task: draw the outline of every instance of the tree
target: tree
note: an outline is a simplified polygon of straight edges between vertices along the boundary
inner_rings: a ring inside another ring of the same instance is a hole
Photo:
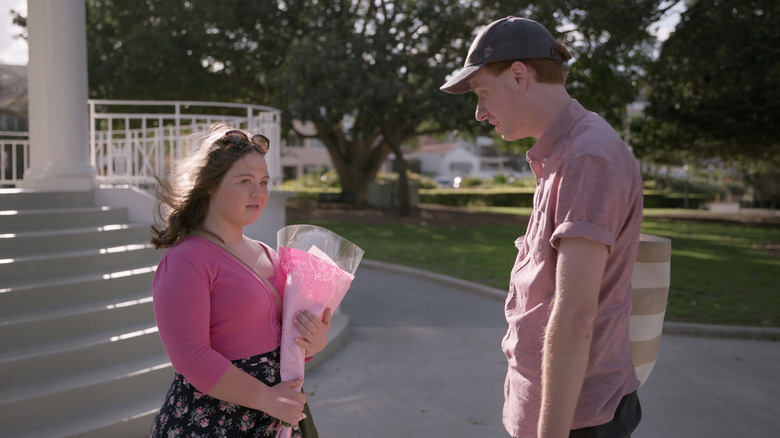
[[[675,31],[663,45],[660,55],[650,71],[650,91],[647,124],[640,127],[643,148],[657,154],[685,153],[700,158],[718,158],[738,163],[746,170],[749,181],[764,179],[758,174],[777,174],[780,164],[780,75],[780,26],[780,3],[774,0],[700,0],[690,3]]]
[[[368,186],[389,154],[395,153],[399,171],[401,213],[408,213],[408,189],[401,145],[420,135],[456,131],[462,135],[474,135],[490,128],[473,122],[475,99],[449,96],[438,89],[448,75],[460,68],[478,27],[509,14],[537,19],[568,44],[575,56],[569,83],[574,96],[618,126],[623,120],[626,105],[636,97],[652,39],[646,29],[663,11],[659,5],[670,3],[662,0],[634,0],[629,4],[609,0],[489,1],[413,0],[295,0],[255,1],[87,0],[88,53],[90,96],[97,98],[220,100],[260,103],[282,109],[284,126],[292,130],[292,120],[311,121],[317,129],[315,134],[328,148],[345,192],[353,192],[359,204],[367,202]]]
[[[470,109],[466,99],[450,99],[438,89],[447,74],[455,70],[460,58],[465,55],[467,41],[454,42],[469,36],[474,23],[482,12],[446,1],[411,1],[361,2],[343,1],[339,2],[310,2],[300,37],[288,48],[288,55],[276,77],[281,100],[285,99],[290,113],[299,119],[312,121],[317,128],[315,136],[326,145],[339,176],[343,190],[353,193],[358,203],[367,202],[368,187],[390,152],[395,154],[399,175],[401,214],[408,214],[408,185],[402,145],[417,136],[449,130],[456,126],[467,126]]]
[[[635,101],[644,85],[647,68],[651,62],[656,40],[649,32],[650,27],[681,0],[664,1],[564,0],[560,1],[539,2],[532,8],[534,17],[550,29],[557,28],[574,57],[570,64],[571,69],[567,84],[568,91],[587,108],[600,114],[619,131],[625,122],[627,105]]]
[[[368,185],[389,153],[396,153],[399,174],[401,213],[408,211],[407,181],[401,145],[418,136],[457,130],[473,135],[481,129],[472,120],[475,100],[449,96],[437,90],[448,74],[460,68],[478,26],[507,15],[528,16],[546,24],[568,42],[578,59],[571,75],[574,94],[615,123],[620,123],[627,104],[635,98],[641,71],[650,54],[648,27],[662,12],[659,1],[635,1],[630,8],[609,0],[529,2],[454,2],[447,0],[309,2],[300,38],[294,41],[283,64],[277,89],[283,92],[290,111],[297,118],[314,121],[318,136],[329,150],[345,190],[355,192],[359,203],[366,201]]]
[[[289,20],[297,19],[298,11],[280,9],[275,2],[227,0],[216,2],[204,0],[179,1],[161,0],[87,0],[87,28],[89,83],[90,96],[94,98],[122,99],[230,101],[267,103],[267,77],[280,62],[285,53],[281,48],[289,44],[297,25]]]

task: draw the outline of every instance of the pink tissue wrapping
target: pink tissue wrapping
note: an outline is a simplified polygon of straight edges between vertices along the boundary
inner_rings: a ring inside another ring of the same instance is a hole
[[[304,310],[309,310],[321,319],[326,308],[330,307],[333,312],[344,297],[355,276],[311,253],[288,247],[279,247],[278,251],[282,272],[287,276],[284,293],[282,323],[282,335],[280,353],[280,372],[282,382],[304,376],[305,364],[305,351],[293,341],[301,336],[295,326],[296,314]],[[277,437],[290,436],[291,430],[286,427],[282,427]]]

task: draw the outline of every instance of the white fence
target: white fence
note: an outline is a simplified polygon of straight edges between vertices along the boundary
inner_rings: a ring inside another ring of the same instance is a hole
[[[13,186],[22,180],[24,172],[29,166],[29,143],[26,132],[12,132],[0,131],[0,187],[8,187]]]
[[[155,183],[155,175],[163,175],[181,158],[191,153],[193,146],[191,139],[193,133],[207,128],[214,123],[223,123],[233,128],[245,130],[252,134],[261,133],[271,140],[271,147],[267,155],[273,185],[281,183],[280,146],[280,130],[281,114],[278,109],[258,105],[205,102],[88,100],[90,128],[89,161],[95,167],[98,181],[103,184],[129,184],[147,188]],[[0,185],[16,185],[23,180],[23,173],[29,166],[29,141],[26,133],[0,133],[0,146],[4,160],[0,173]]]

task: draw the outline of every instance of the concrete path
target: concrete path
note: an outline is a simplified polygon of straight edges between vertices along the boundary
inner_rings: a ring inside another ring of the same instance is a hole
[[[499,345],[506,329],[502,301],[490,297],[483,287],[453,279],[366,261],[358,271],[356,278],[342,305],[342,310],[349,318],[350,335],[348,341],[326,361],[308,373],[304,385],[321,438],[380,438],[387,437],[466,438],[504,438],[508,436],[501,425],[502,387],[507,364]],[[658,363],[648,382],[639,392],[645,418],[633,437],[657,438],[780,437],[780,342],[682,336],[666,334],[663,338]]]

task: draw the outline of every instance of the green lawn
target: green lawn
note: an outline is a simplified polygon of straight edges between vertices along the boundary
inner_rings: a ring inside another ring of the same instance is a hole
[[[666,320],[670,321],[780,327],[780,257],[759,248],[761,244],[780,242],[780,227],[752,226],[653,217],[652,213],[644,218],[643,232],[671,238],[672,243],[671,288]],[[371,225],[337,222],[313,222],[343,236],[364,249],[366,258],[413,267],[481,283],[502,289],[507,288],[509,273],[517,252],[512,242],[526,230],[515,226],[447,226]]]
[[[780,227],[760,227],[737,224],[707,223],[693,221],[645,219],[642,232],[669,237],[672,241],[671,285],[667,320],[738,325],[765,326],[780,326],[780,256],[759,248],[763,244],[780,242]]]

